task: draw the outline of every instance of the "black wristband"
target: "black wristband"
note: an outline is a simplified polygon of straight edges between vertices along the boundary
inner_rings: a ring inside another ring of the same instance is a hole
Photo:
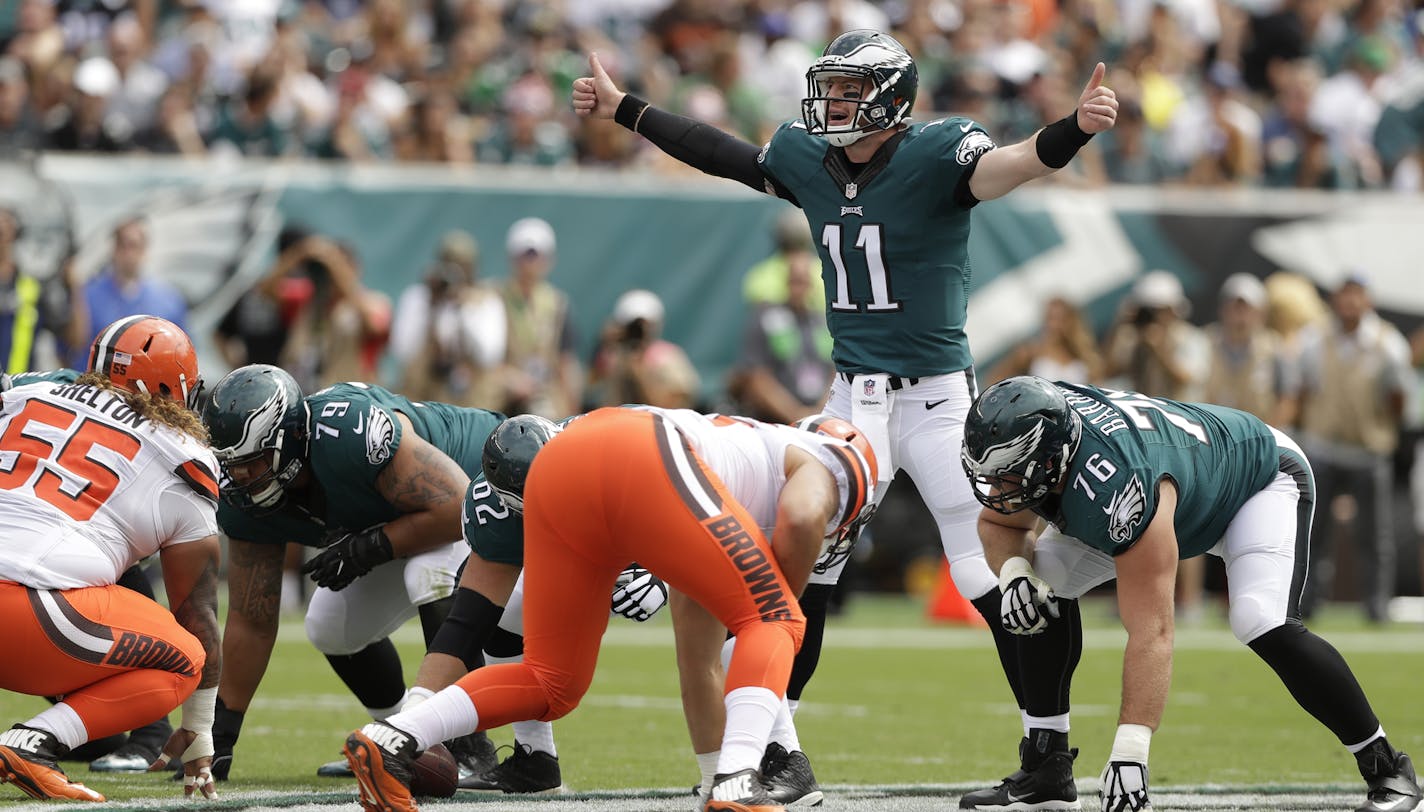
[[[618,124],[635,132],[638,122],[649,103],[629,93],[625,93],[624,97],[615,112],[614,121]]]
[[[1035,148],[1038,159],[1046,166],[1055,169],[1063,168],[1093,136],[1080,128],[1076,121],[1077,109],[1064,118],[1047,126],[1036,135]]]

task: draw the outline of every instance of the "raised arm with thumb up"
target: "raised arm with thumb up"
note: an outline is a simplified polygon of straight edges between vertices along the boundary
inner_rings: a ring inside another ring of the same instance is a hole
[[[596,53],[591,52],[587,58],[592,76],[580,77],[574,81],[572,87],[572,105],[577,115],[603,119],[612,119],[619,105],[626,94],[616,86],[602,66]]]

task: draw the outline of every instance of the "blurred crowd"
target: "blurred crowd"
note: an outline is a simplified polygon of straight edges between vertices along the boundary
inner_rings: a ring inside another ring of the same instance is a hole
[[[481,164],[643,166],[666,172],[686,171],[622,128],[592,126],[573,117],[567,101],[571,81],[586,70],[585,53],[595,50],[620,84],[660,105],[762,143],[780,122],[799,116],[805,70],[831,36],[860,26],[892,31],[915,56],[921,75],[917,117],[949,112],[974,117],[1004,142],[1021,139],[1074,103],[1078,89],[1064,78],[1086,75],[1100,59],[1123,106],[1118,127],[1096,143],[1060,182],[1238,184],[1316,188],[1421,188],[1420,145],[1424,138],[1424,0],[632,0],[2,0],[0,15],[0,148],[305,157],[348,161],[386,160]]]

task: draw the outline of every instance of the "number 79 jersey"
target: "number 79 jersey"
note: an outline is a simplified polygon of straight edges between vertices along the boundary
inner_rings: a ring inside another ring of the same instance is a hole
[[[1114,556],[1132,548],[1155,515],[1159,500],[1158,482],[1171,478],[1179,495],[1174,524],[1181,559],[1203,554],[1217,543],[1241,506],[1270,482],[1279,470],[1279,451],[1270,427],[1251,414],[1225,407],[1155,398],[1135,393],[1054,382],[1082,420],[1082,437],[1066,475],[1057,517],[1044,514],[1063,533]]]
[[[995,146],[978,124],[961,117],[911,125],[864,166],[848,164],[824,139],[810,135],[799,121],[781,125],[760,156],[764,173],[792,193],[808,220],[820,257],[827,299],[827,322],[834,341],[833,359],[838,371],[854,374],[883,372],[906,377],[932,376],[966,369],[973,364],[964,329],[970,273],[968,257],[970,210],[955,199],[956,187],[982,154]]]
[[[63,589],[113,584],[127,567],[171,544],[197,540],[216,534],[217,466],[211,450],[193,438],[131,410],[119,395],[89,385],[38,383],[6,392],[0,412],[0,526],[0,578],[36,588]]]

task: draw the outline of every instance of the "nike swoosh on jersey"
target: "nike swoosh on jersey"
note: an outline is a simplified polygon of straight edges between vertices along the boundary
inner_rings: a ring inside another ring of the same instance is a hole
[[[353,433],[358,434],[362,434],[364,429],[364,411],[358,415],[358,422],[356,426],[353,430]]]
[[[939,400],[926,402],[924,405],[926,410],[931,410],[944,403],[948,400],[948,398]]]
[[[961,131],[967,133],[972,129],[973,125],[972,123],[961,124],[960,127]]]

